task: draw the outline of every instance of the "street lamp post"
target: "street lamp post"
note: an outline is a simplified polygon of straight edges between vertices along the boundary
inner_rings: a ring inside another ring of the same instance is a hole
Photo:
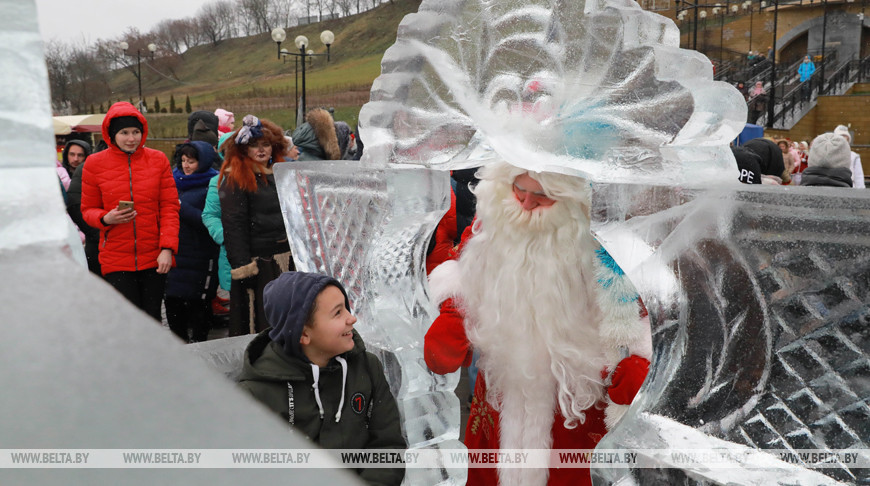
[[[686,15],[685,12],[690,9],[694,10],[694,19],[692,43],[692,49],[697,51],[697,34],[699,19],[705,19],[707,15],[706,10],[701,10],[700,14],[698,9],[715,8],[728,8],[727,4],[724,5],[719,3],[713,4],[700,5],[696,3],[691,3],[686,0],[675,0],[677,7],[676,11],[678,20],[684,20]],[[706,47],[706,22],[705,25],[704,30],[705,44]],[[681,3],[685,5],[682,7],[677,6]]]
[[[299,80],[299,66],[298,68],[299,58],[294,56],[295,77],[294,82],[294,93],[295,107],[295,111],[298,115],[299,109],[299,94],[298,90]]]
[[[138,110],[143,113],[148,112],[142,96],[141,64],[141,50],[137,48],[136,52],[137,62],[137,71],[136,75],[138,83]],[[157,46],[153,43],[148,43],[147,48],[150,53],[151,61],[154,57],[154,53],[157,49]],[[118,45],[124,52],[125,55],[133,55],[127,53],[129,46],[128,42],[123,41]]]
[[[744,11],[749,10],[750,16],[749,39],[749,51],[752,51],[753,22],[754,12],[752,5],[750,0],[743,1],[742,7]]]
[[[735,17],[738,15],[739,9],[740,8],[738,4],[734,4],[729,7],[731,12]]]
[[[823,95],[825,80],[826,48],[826,31],[827,9],[827,0],[824,0],[823,7],[823,23],[822,46],[821,54],[822,58],[821,61],[820,78],[818,92],[819,96]]]
[[[774,14],[773,37],[771,57],[770,90],[768,100],[768,105],[767,128],[773,128],[773,120],[775,108],[776,88],[776,71],[777,33],[778,11],[778,4],[779,0],[770,0],[774,6]]]
[[[703,30],[703,49],[706,56],[708,48],[708,44],[706,30],[706,23],[707,11],[703,10],[698,13],[701,20],[704,21]]]
[[[713,14],[716,15],[721,13],[720,18],[720,32],[719,59],[720,65],[724,64],[723,46],[724,42],[724,18],[727,13],[727,8],[714,7],[712,11]]]
[[[294,43],[299,52],[291,52],[286,49],[281,49],[281,45],[286,39],[286,33],[283,28],[278,27],[272,30],[271,35],[272,39],[277,43],[279,60],[283,56],[295,56],[301,66],[302,90],[301,101],[303,117],[306,112],[306,58],[308,58],[310,66],[313,57],[320,56],[326,56],[328,63],[330,59],[331,47],[334,41],[334,34],[328,30],[323,31],[320,35],[321,42],[327,47],[327,54],[316,54],[311,50],[305,50],[309,45],[308,38],[302,35],[297,36],[294,40]]]

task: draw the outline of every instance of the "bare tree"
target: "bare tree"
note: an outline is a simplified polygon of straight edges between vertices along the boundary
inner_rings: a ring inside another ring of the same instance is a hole
[[[147,45],[157,40],[153,33],[143,34],[134,27],[128,27],[125,31],[118,39],[102,40],[97,41],[97,57],[111,67],[123,67],[135,76],[138,76],[136,58],[137,51],[144,56],[149,56],[151,52],[147,49]],[[125,42],[129,45],[125,51],[120,46],[121,41]]]
[[[50,86],[52,106],[55,113],[58,112],[69,103],[72,80],[68,69],[70,55],[68,46],[61,42],[53,40],[46,45],[45,50],[45,57],[48,73]]]
[[[329,14],[331,18],[335,18],[337,13],[338,8],[336,0],[321,0],[322,2],[325,1],[327,2],[327,6],[328,14]],[[321,19],[319,20],[322,20],[322,16]]]
[[[346,17],[350,15],[353,5],[353,0],[333,0],[333,5],[335,5],[336,9],[341,12],[342,16]]]
[[[256,19],[252,18],[244,8],[240,0],[236,0],[234,7],[235,14],[234,15],[234,20],[235,28],[241,35],[248,36],[258,33]]]
[[[203,5],[200,9],[197,18],[197,24],[202,35],[215,45],[229,37],[233,29],[232,21],[233,13],[233,8],[231,3],[226,0],[221,0]]]
[[[246,18],[249,25],[253,28],[253,32],[248,33],[253,34],[267,32],[271,31],[272,27],[270,21],[269,8],[270,0],[239,0],[239,4],[240,14]]]
[[[187,49],[183,44],[183,38],[176,29],[173,29],[174,20],[163,20],[154,28],[152,32],[155,38],[155,42],[162,50],[180,55]]]
[[[272,25],[275,27],[286,27],[294,25],[296,23],[291,21],[292,14],[294,9],[294,2],[291,0],[270,0],[270,16],[272,19]]]
[[[328,0],[305,0],[305,5],[306,17],[308,17],[310,24],[312,16],[312,7],[316,8],[317,16],[318,20],[322,19],[323,9],[323,2]]]
[[[89,111],[91,105],[103,101],[102,96],[110,90],[106,76],[107,64],[99,57],[97,49],[83,43],[78,46],[52,41],[46,47],[45,56],[49,79],[53,109],[58,112],[65,107],[69,107],[73,113],[83,113]]]
[[[173,21],[173,29],[182,41],[185,47],[185,51],[202,44],[207,40],[202,34],[197,24],[197,19],[189,17],[179,20]]]
[[[227,38],[233,38],[238,37],[240,33],[239,25],[237,21],[238,17],[239,17],[237,5],[231,0],[220,0],[220,5],[219,10],[227,26]]]
[[[72,50],[68,70],[71,80],[70,101],[75,112],[80,113],[85,113],[89,111],[89,106],[102,100],[102,96],[109,91],[109,85],[106,75],[106,68],[96,55],[96,51],[86,46],[81,46]]]

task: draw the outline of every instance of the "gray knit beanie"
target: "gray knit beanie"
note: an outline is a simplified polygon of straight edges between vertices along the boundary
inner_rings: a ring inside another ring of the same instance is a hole
[[[842,168],[850,169],[851,157],[849,144],[845,138],[835,133],[829,132],[820,135],[813,140],[809,154],[808,167]]]

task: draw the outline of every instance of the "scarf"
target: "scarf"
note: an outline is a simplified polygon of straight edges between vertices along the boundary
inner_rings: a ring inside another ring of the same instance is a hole
[[[179,191],[184,191],[198,187],[207,187],[211,179],[219,173],[215,169],[211,168],[203,172],[195,172],[186,176],[180,168],[173,169],[173,176],[175,180],[176,186]]]

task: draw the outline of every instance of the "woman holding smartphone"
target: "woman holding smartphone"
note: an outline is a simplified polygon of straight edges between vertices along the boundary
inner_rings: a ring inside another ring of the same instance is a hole
[[[119,102],[111,106],[102,124],[102,135],[109,148],[92,155],[83,169],[81,209],[84,220],[89,225],[100,230],[99,259],[105,279],[135,305],[160,322],[166,276],[173,264],[173,257],[178,248],[179,214],[179,199],[168,159],[162,152],[144,147],[148,132],[146,119],[131,103]]]

